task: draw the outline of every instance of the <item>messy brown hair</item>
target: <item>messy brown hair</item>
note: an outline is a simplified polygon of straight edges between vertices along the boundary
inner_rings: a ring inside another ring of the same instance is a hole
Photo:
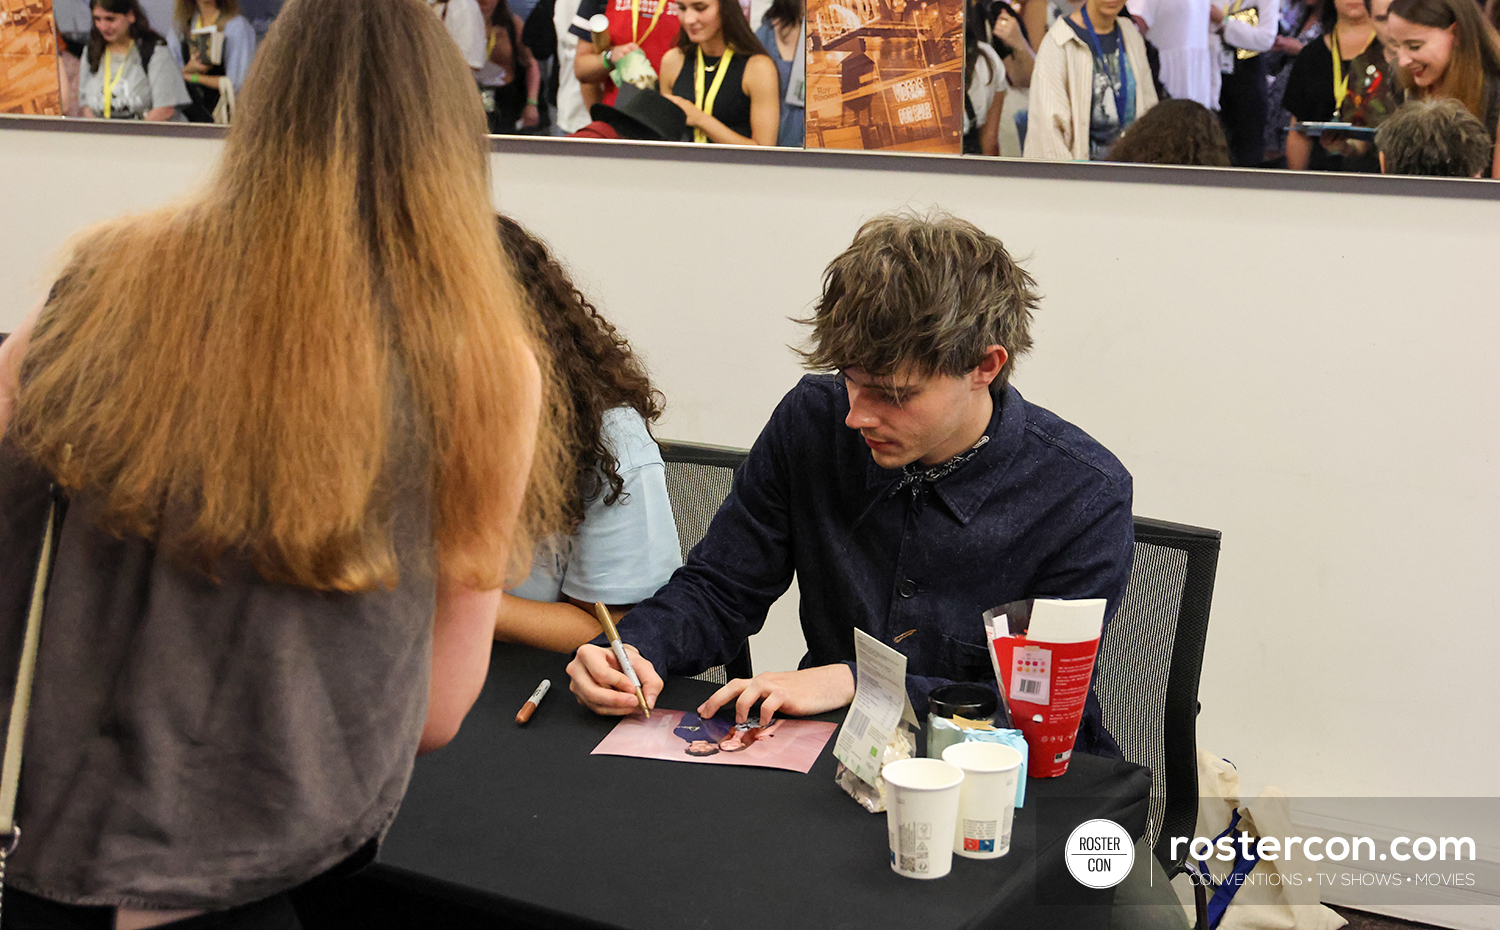
[[[990,344],[1005,347],[1008,357],[990,388],[996,394],[1004,390],[1017,359],[1031,348],[1030,323],[1039,299],[1033,278],[1012,259],[1000,241],[966,221],[937,210],[925,215],[903,212],[879,216],[862,225],[851,246],[829,264],[824,274],[823,292],[810,318],[797,321],[813,326],[809,348],[798,351],[807,367],[816,370],[859,368],[874,377],[888,377],[905,368],[918,375],[961,375],[980,365]]]
[[[662,414],[662,396],[652,387],[646,369],[619,331],[596,310],[550,253],[545,244],[512,219],[498,215],[497,224],[502,245],[516,270],[522,287],[541,326],[542,334],[553,353],[560,396],[555,401],[569,465],[563,478],[574,492],[564,501],[565,524],[557,529],[571,533],[583,519],[585,503],[601,496],[605,505],[616,503],[624,492],[624,480],[619,471],[619,462],[601,433],[606,411],[621,406],[631,407],[649,424]]]
[[[1110,152],[1110,161],[1172,165],[1229,167],[1231,163],[1227,140],[1217,117],[1206,107],[1190,99],[1170,99],[1161,102],[1131,124],[1115,143]]]
[[[243,558],[266,580],[323,590],[358,591],[393,585],[399,580],[391,528],[395,458],[421,447],[420,487],[431,496],[433,540],[444,579],[488,590],[529,566],[532,531],[561,495],[545,481],[552,442],[547,423],[538,431],[539,382],[550,374],[524,319],[515,282],[494,240],[483,113],[468,70],[440,22],[419,0],[291,0],[255,58],[215,176],[188,201],[89,230],[72,247],[65,274],[33,335],[11,428],[17,444],[69,489],[97,496],[104,530],[153,538],[189,565],[207,570],[225,553]],[[525,472],[537,432],[536,479],[522,520],[515,521],[517,474]]]
[[[1455,99],[1440,97],[1409,100],[1384,121],[1376,132],[1375,143],[1382,155],[1385,172],[1391,174],[1476,178],[1490,164],[1494,141],[1481,121]]]

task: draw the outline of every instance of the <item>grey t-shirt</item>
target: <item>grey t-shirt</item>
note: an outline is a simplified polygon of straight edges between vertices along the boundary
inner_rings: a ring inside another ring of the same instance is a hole
[[[155,47],[148,67],[143,66],[139,48],[133,43],[123,62],[115,55],[108,65],[111,100],[109,119],[143,119],[153,109],[165,106],[179,107],[191,102],[185,83],[168,47],[164,44]],[[88,54],[82,55],[79,78],[79,103],[101,118],[105,116],[104,104],[106,60],[112,55],[107,50],[101,58],[98,72],[91,69]],[[181,114],[174,114],[173,119],[181,119]]]
[[[145,539],[112,537],[95,527],[96,504],[83,494],[73,499],[62,528],[43,624],[17,814],[26,836],[7,863],[7,884],[61,903],[152,908],[223,908],[263,898],[307,881],[345,860],[388,827],[404,793],[425,719],[435,593],[427,497],[414,455],[394,500],[393,535],[402,576],[396,588],[353,594],[316,591],[263,581],[243,563],[226,557],[212,580],[178,566]],[[12,442],[0,442],[0,706],[9,707],[26,601],[45,507],[46,476],[24,460]]]

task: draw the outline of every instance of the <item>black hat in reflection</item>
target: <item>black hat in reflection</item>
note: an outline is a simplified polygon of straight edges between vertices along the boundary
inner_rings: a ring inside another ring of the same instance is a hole
[[[614,105],[594,104],[589,111],[594,120],[607,123],[625,139],[655,141],[682,141],[686,127],[686,117],[681,108],[654,90],[643,90],[632,85],[621,85]]]

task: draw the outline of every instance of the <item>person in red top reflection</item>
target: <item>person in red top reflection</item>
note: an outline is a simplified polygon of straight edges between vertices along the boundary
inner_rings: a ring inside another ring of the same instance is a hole
[[[676,44],[680,23],[675,0],[582,0],[569,32],[580,39],[574,63],[575,74],[583,86],[604,83],[605,91],[601,102],[613,105],[618,92],[613,82],[608,79],[615,65],[629,52],[639,49],[644,52],[652,68],[659,73],[663,55]],[[593,16],[601,14],[608,19],[611,48],[602,56],[593,45],[589,22]]]

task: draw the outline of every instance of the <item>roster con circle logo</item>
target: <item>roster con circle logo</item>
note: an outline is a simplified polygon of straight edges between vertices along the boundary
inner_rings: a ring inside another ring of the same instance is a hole
[[[1131,872],[1135,857],[1134,844],[1126,830],[1115,822],[1105,819],[1095,819],[1080,824],[1070,835],[1065,848],[1065,859],[1069,872],[1080,883],[1093,889],[1104,889],[1116,886]]]

